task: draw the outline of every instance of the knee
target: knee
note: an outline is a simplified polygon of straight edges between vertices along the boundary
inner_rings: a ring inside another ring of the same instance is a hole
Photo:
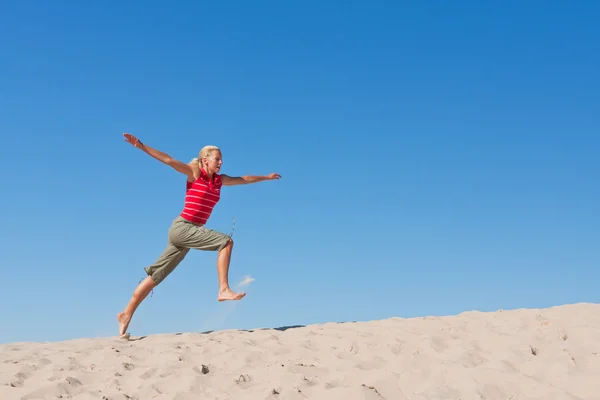
[[[233,247],[234,243],[232,238],[229,238],[228,240],[223,247],[222,250],[227,250],[231,251]]]

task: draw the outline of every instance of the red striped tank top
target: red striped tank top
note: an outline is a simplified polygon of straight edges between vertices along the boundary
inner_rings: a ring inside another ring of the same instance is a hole
[[[204,225],[209,218],[215,206],[220,199],[220,194],[222,182],[218,174],[213,174],[213,181],[209,180],[208,176],[202,168],[201,175],[194,183],[186,182],[186,193],[183,212],[179,215],[183,218],[194,223]]]

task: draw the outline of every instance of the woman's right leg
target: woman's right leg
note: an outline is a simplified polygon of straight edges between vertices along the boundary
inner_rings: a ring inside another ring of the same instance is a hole
[[[161,255],[152,265],[148,266],[145,270],[148,275],[135,289],[125,310],[117,315],[119,326],[119,336],[125,335],[133,315],[138,307],[151,291],[154,288],[160,284],[177,266],[184,258],[189,251],[189,248],[177,246],[170,242]]]
[[[117,317],[119,324],[119,335],[121,336],[125,335],[131,319],[137,308],[141,303],[147,296],[156,285],[150,276],[147,276],[135,289],[131,298],[128,304],[123,312],[118,313]]]

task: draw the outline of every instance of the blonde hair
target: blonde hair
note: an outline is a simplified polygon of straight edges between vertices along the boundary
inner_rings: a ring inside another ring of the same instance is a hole
[[[202,148],[199,153],[198,160],[200,167],[203,167],[204,165],[202,161],[203,158],[208,157],[210,156],[211,152],[215,151],[219,151],[220,153],[220,149],[216,146],[212,145],[207,145]]]

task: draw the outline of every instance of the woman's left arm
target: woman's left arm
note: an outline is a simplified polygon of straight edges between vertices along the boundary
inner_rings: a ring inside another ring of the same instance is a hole
[[[231,177],[224,174],[220,175],[223,185],[228,186],[240,185],[256,183],[268,180],[273,180],[280,179],[282,176],[276,173],[272,173],[265,176],[248,175],[237,177]]]

